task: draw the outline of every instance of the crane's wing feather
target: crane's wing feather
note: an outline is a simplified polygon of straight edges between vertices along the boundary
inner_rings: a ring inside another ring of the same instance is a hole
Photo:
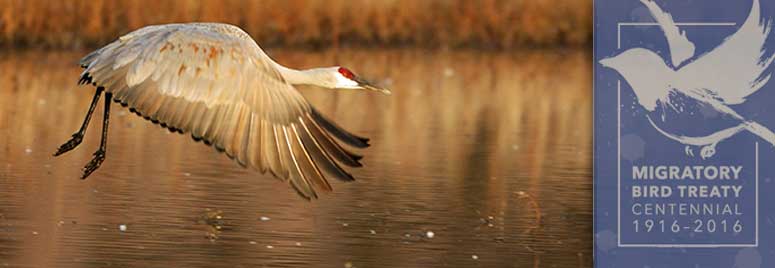
[[[120,102],[148,119],[183,133],[190,133],[196,139],[212,145],[241,164],[263,172],[269,171],[277,177],[288,181],[304,198],[316,197],[315,188],[332,190],[325,176],[331,176],[343,180],[354,179],[338,163],[354,167],[360,166],[360,157],[341,147],[333,137],[355,147],[367,147],[367,139],[350,134],[323,117],[279,74],[271,60],[248,35],[235,26],[216,24],[176,24],[145,27],[123,36],[114,42],[84,57],[80,63],[85,69],[82,79],[103,87],[112,94],[115,101]]]
[[[678,28],[670,14],[664,11],[652,0],[640,0],[650,11],[652,15],[660,26],[666,37],[670,51],[672,63],[675,68],[680,65],[685,61],[694,55],[695,47],[693,43],[688,40],[685,33]]]
[[[765,43],[772,28],[772,19],[761,20],[760,11],[760,5],[758,0],[754,0],[749,16],[736,32],[728,37],[717,47],[705,54],[699,56],[692,62],[679,70],[679,76],[688,79],[687,83],[689,88],[698,92],[709,95],[727,104],[738,104],[744,102],[746,97],[760,89],[770,79],[770,74],[764,72],[773,61],[773,55],[765,56]]]

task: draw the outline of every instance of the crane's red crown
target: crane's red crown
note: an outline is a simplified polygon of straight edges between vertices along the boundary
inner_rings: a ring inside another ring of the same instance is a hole
[[[338,70],[338,72],[348,79],[353,80],[355,76],[353,72],[352,73],[349,69],[342,67],[341,66]]]

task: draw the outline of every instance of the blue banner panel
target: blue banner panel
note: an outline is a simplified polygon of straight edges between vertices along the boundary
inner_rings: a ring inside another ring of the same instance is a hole
[[[595,0],[594,84],[595,130],[594,176],[595,184],[595,267],[775,267],[775,185],[772,181],[775,170],[775,84],[772,80],[775,56],[775,0]]]

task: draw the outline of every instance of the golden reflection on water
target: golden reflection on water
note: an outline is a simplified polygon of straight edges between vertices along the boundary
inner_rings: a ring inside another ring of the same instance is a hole
[[[88,179],[79,181],[80,171],[99,144],[101,104],[82,146],[56,159],[50,155],[79,127],[93,93],[93,88],[75,86],[80,71],[75,64],[84,53],[24,52],[0,54],[0,214],[0,266],[27,267],[333,267],[477,267],[588,267],[592,265],[591,122],[591,85],[590,54],[580,50],[544,50],[511,52],[399,50],[344,50],[323,52],[269,51],[280,63],[297,68],[340,64],[390,86],[394,94],[389,97],[369,92],[338,92],[322,89],[301,89],[314,106],[346,128],[372,139],[372,146],[364,151],[364,168],[354,170],[356,183],[333,182],[335,191],[311,202],[304,201],[282,182],[239,167],[224,156],[184,135],[172,134],[114,105],[105,164]],[[221,217],[215,224],[205,218],[216,214]]]

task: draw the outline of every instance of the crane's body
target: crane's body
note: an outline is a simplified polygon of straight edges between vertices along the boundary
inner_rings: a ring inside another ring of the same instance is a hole
[[[334,67],[296,70],[282,66],[271,59],[246,32],[235,26],[216,23],[189,23],[148,26],[132,32],[84,57],[79,64],[84,68],[80,82],[93,84],[97,89],[88,113],[80,130],[74,134],[72,139],[61,146],[55,155],[59,155],[76,147],[81,141],[92,113],[103,90],[106,95],[102,143],[93,160],[84,168],[83,178],[89,176],[104,161],[110,104],[111,100],[119,103],[145,118],[179,133],[186,133],[225,153],[240,164],[288,181],[299,194],[307,198],[316,197],[315,188],[331,191],[327,176],[345,180],[354,179],[339,164],[358,168],[360,156],[350,152],[338,144],[337,140],[354,147],[363,148],[368,146],[368,139],[356,136],[337,126],[317,112],[293,86],[304,84],[327,88],[375,90],[390,94],[388,90],[375,87],[342,67]]]

